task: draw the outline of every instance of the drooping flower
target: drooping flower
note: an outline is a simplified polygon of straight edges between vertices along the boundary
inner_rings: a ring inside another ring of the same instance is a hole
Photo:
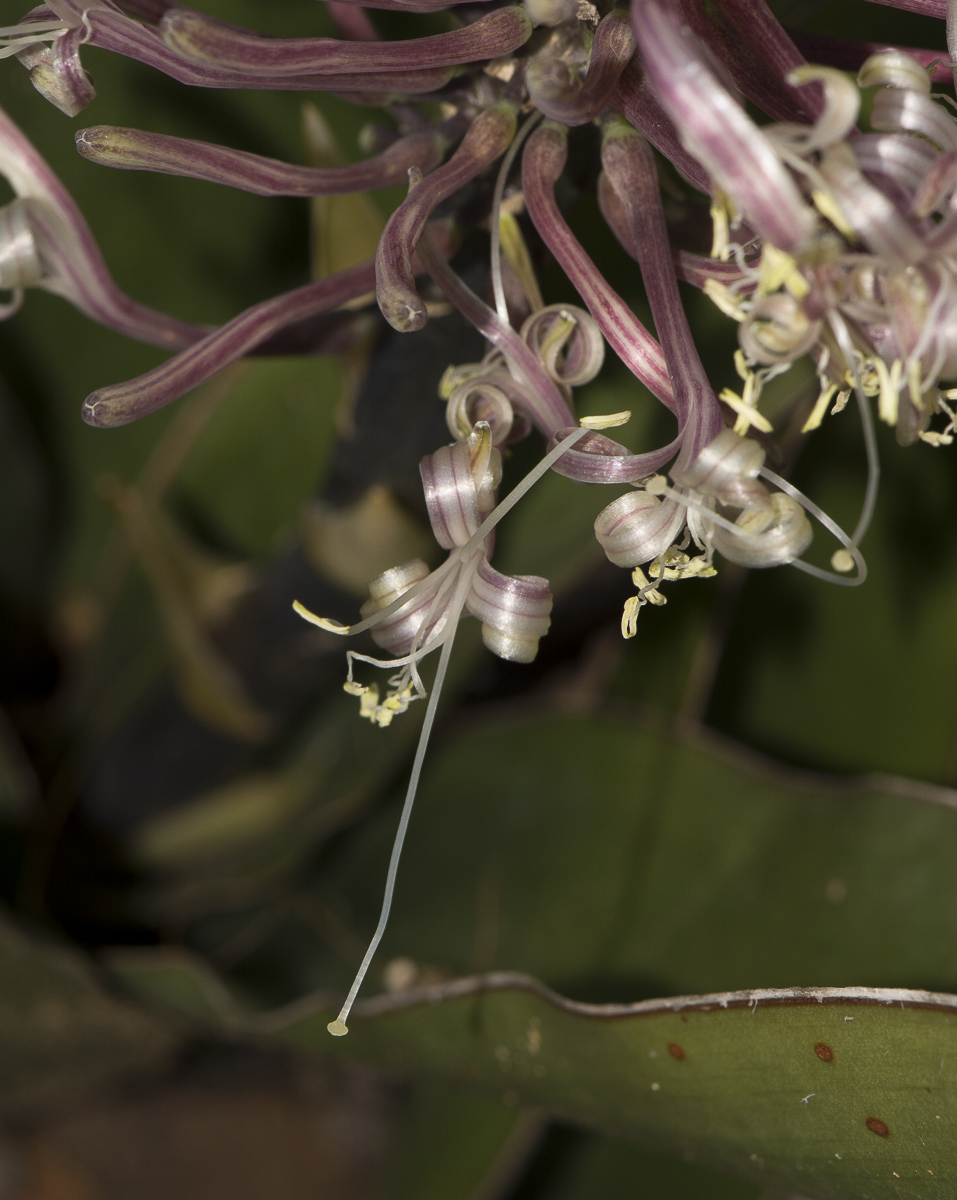
[[[339,1033],[386,924],[401,847],[458,621],[469,613],[480,620],[488,649],[506,659],[529,662],[548,627],[551,596],[544,578],[501,575],[491,564],[495,523],[550,468],[576,481],[628,488],[596,513],[595,535],[611,562],[632,570],[636,592],[625,605],[621,630],[631,636],[641,607],[665,602],[664,584],[712,575],[717,555],[750,568],[789,564],[836,582],[860,583],[866,572],[859,548],[875,504],[878,471],[871,409],[896,429],[899,442],[952,443],[957,425],[957,302],[957,122],[931,93],[932,55],[818,40],[825,66],[812,68],[763,0],[633,0],[630,16],[572,0],[533,0],[465,14],[443,33],[394,42],[381,38],[363,7],[338,0],[329,5],[343,38],[268,38],[166,0],[52,0],[0,32],[1,54],[17,56],[39,92],[71,116],[88,104],[94,92],[79,58],[85,44],[125,55],[190,87],[325,91],[390,110],[396,125],[359,164],[319,169],[148,131],[98,126],[79,132],[78,150],[99,164],[203,179],[267,196],[345,193],[409,181],[409,192],[386,224],[375,259],[256,304],[216,330],[201,329],[136,304],[117,289],[76,206],[22,134],[0,114],[0,166],[18,197],[0,211],[0,286],[14,290],[13,309],[27,285],[54,290],[106,325],[179,352],[139,379],[98,388],[82,410],[90,424],[115,427],[157,410],[297,321],[333,318],[373,295],[393,328],[414,333],[429,320],[428,280],[487,340],[484,360],[451,366],[441,386],[453,442],[423,459],[422,479],[433,532],[449,557],[434,572],[415,559],[373,579],[361,622],[347,628],[299,610],[324,629],[344,634],[368,630],[389,659],[349,651],[347,685],[364,716],[384,726],[426,692],[419,666],[435,650],[439,659],[392,858],[380,923],[333,1033]],[[816,429],[856,395],[871,472],[858,525],[850,536],[765,463],[764,439],[774,431],[761,405],[764,385],[808,354],[821,387],[803,431]],[[560,208],[570,129],[594,122],[601,131],[599,209],[624,248],[638,263],[653,316],[652,333],[604,278]],[[672,439],[634,453],[604,433],[626,413],[582,427],[574,415],[573,390],[598,372],[607,346],[675,420]],[[677,280],[699,286],[738,327],[740,390],[714,393],[693,342]],[[714,238],[710,259],[671,245],[652,147],[710,201]],[[585,306],[545,303],[516,216],[522,209]],[[460,234],[488,219],[491,305],[466,284],[451,261]],[[499,448],[535,430],[547,444],[539,466],[498,505]],[[811,514],[841,543],[829,573],[802,560],[811,539]],[[376,8],[419,12],[456,7],[450,0],[375,0]],[[355,677],[356,663],[391,670],[387,694]],[[877,87],[868,134],[857,131],[861,87]],[[738,91],[772,120],[760,125],[748,115]],[[957,5],[950,1],[947,37],[954,54]],[[852,58],[859,88],[838,71]],[[925,0],[926,11],[943,16],[943,0]]]

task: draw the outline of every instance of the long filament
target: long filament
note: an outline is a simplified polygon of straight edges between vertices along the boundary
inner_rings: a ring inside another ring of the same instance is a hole
[[[329,1023],[326,1028],[334,1036],[342,1036],[348,1033],[347,1020],[359,990],[386,929],[391,909],[399,864],[441,691],[447,671],[459,619],[471,582],[471,572],[464,571],[454,598],[450,618],[452,625],[450,633],[443,646],[428,702],[407,791],[392,849],[379,921],[346,999],[336,1020]]]
[[[800,559],[791,560],[790,565],[821,580],[847,587],[859,586],[865,581],[867,574],[866,563],[856,543],[857,533],[853,539],[816,504],[786,480],[767,468],[761,468],[759,474],[795,500],[837,538],[852,557],[857,568],[857,576],[849,577],[814,566]]]
[[[869,527],[875,508],[880,479],[880,462],[873,415],[863,391],[855,353],[848,329],[842,317],[837,312],[830,312],[829,323],[852,374],[856,399],[861,417],[867,463],[868,475],[862,509],[852,539],[855,545],[859,543]],[[957,0],[950,0],[951,7],[957,7]],[[857,582],[845,580],[845,585]],[[823,578],[831,578],[826,572]]]

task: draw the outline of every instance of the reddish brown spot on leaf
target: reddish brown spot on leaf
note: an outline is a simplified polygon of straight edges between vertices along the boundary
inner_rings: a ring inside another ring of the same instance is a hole
[[[824,1062],[829,1062],[833,1061],[834,1055],[833,1049],[827,1044],[822,1042],[817,1042],[814,1047],[814,1051],[818,1058]]]
[[[683,1047],[676,1043],[669,1043],[667,1048],[670,1055],[677,1060],[684,1060],[686,1056]]]
[[[883,1138],[890,1138],[890,1130],[887,1124],[882,1120],[876,1117],[868,1117],[865,1122],[866,1127],[872,1132]]]

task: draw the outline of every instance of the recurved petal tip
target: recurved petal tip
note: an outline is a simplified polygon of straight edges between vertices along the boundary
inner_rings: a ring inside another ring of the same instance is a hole
[[[100,428],[116,428],[129,423],[136,418],[130,415],[124,410],[116,408],[100,398],[98,392],[94,392],[87,397],[81,408],[81,416],[84,422],[92,426]]]
[[[392,287],[384,294],[380,292],[377,298],[381,312],[391,326],[400,332],[415,332],[424,327],[428,320],[427,309],[418,295],[414,292],[402,290]]]

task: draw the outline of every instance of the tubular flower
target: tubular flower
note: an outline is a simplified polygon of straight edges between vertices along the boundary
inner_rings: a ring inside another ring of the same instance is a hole
[[[364,162],[313,168],[227,147],[118,126],[94,126],[76,133],[78,152],[97,165],[200,179],[264,196],[309,197],[409,184],[370,260],[257,303],[216,329],[197,327],[137,305],[115,287],[78,207],[20,131],[0,113],[0,167],[17,196],[0,211],[0,285],[13,293],[7,316],[34,284],[57,292],[99,322],[177,353],[131,382],[108,382],[86,398],[82,417],[93,426],[118,426],[154,412],[299,321],[331,319],[374,302],[394,329],[411,334],[425,326],[438,292],[486,339],[483,359],[450,367],[440,385],[452,442],[422,459],[421,477],[433,533],[448,557],[435,571],[416,558],[374,578],[359,622],[348,627],[296,607],[304,618],[335,634],[369,633],[388,658],[349,651],[346,690],[359,699],[361,715],[383,727],[427,694],[426,714],[390,867],[380,923],[333,1032],[338,1035],[385,928],[401,848],[458,621],[474,615],[489,651],[507,660],[530,662],[550,624],[551,594],[545,578],[501,575],[491,564],[496,523],[546,471],[618,489],[610,502],[596,501],[595,537],[611,562],[632,571],[636,592],[625,604],[621,631],[632,637],[641,607],[665,603],[664,584],[714,575],[718,556],[748,568],[788,565],[845,585],[863,582],[866,570],[859,548],[874,508],[879,475],[873,415],[894,427],[900,443],[950,444],[957,433],[957,307],[957,120],[930,90],[939,66],[932,53],[788,35],[761,0],[632,0],[630,11],[573,0],[533,0],[476,11],[450,0],[335,0],[328,6],[342,37],[270,38],[165,0],[50,0],[0,32],[0,57],[17,56],[39,93],[73,117],[95,94],[80,59],[86,45],[129,57],[191,88],[332,92],[355,103],[385,108],[396,129],[370,137]],[[761,401],[766,384],[809,355],[821,386],[801,432],[814,430],[855,396],[862,419],[870,475],[857,527],[849,535],[765,462],[775,428]],[[601,214],[641,275],[654,323],[653,333],[602,275],[561,208],[569,154],[589,156]],[[598,375],[608,348],[673,422],[670,441],[633,451],[606,434],[630,414],[578,422],[572,392]],[[700,288],[737,327],[739,390],[713,390],[693,341],[678,281]],[[658,180],[665,163],[669,188],[697,189],[714,231],[710,258],[673,244]],[[381,37],[368,8],[416,12],[450,9],[443,33],[393,42]],[[473,291],[451,261],[462,233],[489,230],[488,294]],[[544,455],[525,479],[500,502],[501,449],[536,430]],[[565,274],[582,304],[546,303],[532,263],[545,250]],[[840,543],[829,572],[802,560],[812,538],[812,516]],[[957,48],[957,0],[925,0],[924,12],[948,16],[947,44]],[[389,670],[385,692],[356,678],[357,663]],[[868,133],[857,129],[862,88],[875,89]],[[435,650],[440,660],[428,692],[420,665]],[[742,95],[770,119],[761,125],[745,110]],[[878,0],[912,9],[917,0]]]

